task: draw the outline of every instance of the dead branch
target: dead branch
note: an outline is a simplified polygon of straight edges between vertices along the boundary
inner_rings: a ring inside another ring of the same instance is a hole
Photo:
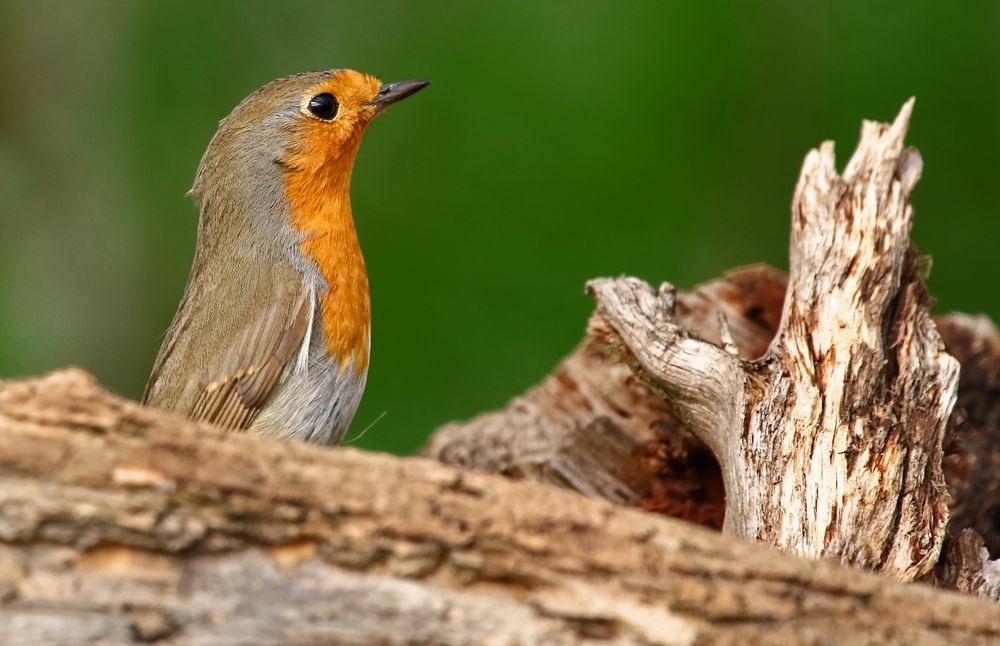
[[[483,414],[471,420],[445,425],[433,435],[423,454],[449,464],[552,484],[617,503],[641,504],[646,508],[709,526],[721,527],[724,496],[719,470],[713,455],[671,412],[665,400],[634,376],[614,344],[614,334],[600,316],[593,316],[583,342],[538,386],[512,401],[504,410]],[[787,282],[784,274],[764,264],[730,271],[722,278],[677,295],[677,317],[682,326],[700,338],[721,343],[718,313],[725,315],[735,344],[741,356],[749,360],[763,355],[777,328]]]

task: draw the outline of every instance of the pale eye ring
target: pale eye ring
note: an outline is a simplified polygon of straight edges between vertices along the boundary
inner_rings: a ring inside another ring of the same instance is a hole
[[[307,108],[312,115],[320,119],[327,121],[334,119],[337,115],[339,107],[337,99],[331,93],[321,93],[311,98],[307,104]]]

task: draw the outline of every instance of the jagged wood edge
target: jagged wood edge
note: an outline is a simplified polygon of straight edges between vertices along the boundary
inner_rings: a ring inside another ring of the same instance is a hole
[[[917,151],[903,146],[913,103],[909,101],[892,124],[864,123],[858,147],[841,176],[836,171],[832,144],[827,143],[807,155],[793,201],[789,285],[780,327],[765,357],[750,363],[718,346],[690,336],[675,320],[673,288],[665,283],[657,292],[636,278],[602,279],[589,283],[601,315],[618,334],[648,380],[666,396],[693,432],[711,447],[721,465],[727,492],[726,531],[808,556],[832,556],[852,564],[910,579],[926,574],[936,563],[945,536],[947,502],[942,469],[942,438],[957,394],[958,364],[946,351],[927,310],[931,302],[917,274],[917,264],[909,239],[913,212],[908,199],[923,166]]]

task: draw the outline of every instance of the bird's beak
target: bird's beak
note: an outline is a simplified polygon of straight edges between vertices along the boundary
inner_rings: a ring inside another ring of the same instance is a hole
[[[371,103],[377,112],[382,110],[391,104],[406,98],[429,85],[430,81],[421,79],[417,79],[398,82],[382,84],[378,93],[375,98]]]

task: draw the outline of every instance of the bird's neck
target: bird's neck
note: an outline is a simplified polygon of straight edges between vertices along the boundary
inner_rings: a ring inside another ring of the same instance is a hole
[[[346,370],[351,360],[357,375],[362,375],[367,368],[370,334],[370,302],[368,277],[353,219],[349,195],[351,167],[338,168],[333,164],[317,170],[292,170],[285,175],[286,193],[291,209],[291,225],[303,234],[300,249],[306,258],[314,262],[327,285],[327,291],[320,298],[322,328],[327,353],[341,364],[341,370]]]

